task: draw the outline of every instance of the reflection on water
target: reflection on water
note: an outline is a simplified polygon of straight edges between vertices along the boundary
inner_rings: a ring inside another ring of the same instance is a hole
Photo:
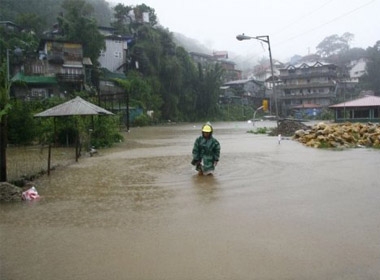
[[[54,170],[50,177],[42,177],[35,183],[42,198],[38,201],[0,204],[0,279],[250,279],[375,279],[380,273],[380,245],[378,237],[380,225],[379,180],[380,152],[376,150],[358,149],[343,151],[330,151],[307,148],[291,140],[284,140],[278,146],[277,138],[245,133],[253,127],[246,123],[215,123],[215,135],[221,144],[221,159],[213,176],[199,176],[190,164],[193,141],[199,134],[201,124],[177,125],[162,127],[136,128],[126,135],[126,141],[93,157],[83,158],[67,167]],[[255,124],[259,126],[272,126],[269,122]]]
[[[205,203],[213,202],[214,201],[218,199],[218,194],[219,186],[217,177],[213,176],[214,175],[204,176],[194,175],[192,176],[193,182],[193,187],[198,195],[199,200]]]

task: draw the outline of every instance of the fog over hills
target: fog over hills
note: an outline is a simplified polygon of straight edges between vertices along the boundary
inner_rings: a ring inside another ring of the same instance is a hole
[[[233,53],[228,50],[219,50],[211,49],[203,44],[197,40],[189,37],[183,34],[175,32],[172,32],[174,41],[178,46],[182,46],[186,51],[191,52],[196,52],[211,55],[213,54],[213,51],[227,51],[229,56],[228,60],[232,62],[236,63],[236,69],[243,70],[252,69],[253,65],[259,64],[257,60],[255,61],[256,56],[252,56],[246,55],[247,56],[238,55]],[[269,58],[264,57],[265,60]]]

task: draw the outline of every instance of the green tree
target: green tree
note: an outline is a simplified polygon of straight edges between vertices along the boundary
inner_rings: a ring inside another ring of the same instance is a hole
[[[94,17],[95,17],[98,24],[102,26],[109,26],[112,16],[112,10],[110,7],[110,3],[104,0],[87,0],[93,7],[94,11],[93,12]]]
[[[23,19],[19,22],[18,19],[23,17],[25,15],[32,15],[41,19],[44,19],[44,26],[45,30],[48,26],[52,26],[56,21],[56,16],[60,10],[60,7],[63,0],[5,0],[1,0],[0,3],[1,8],[0,11],[0,20],[7,21],[11,21],[16,23],[23,23]],[[38,33],[40,28],[36,28],[37,26],[33,24],[32,27],[37,29],[33,30]]]
[[[129,32],[132,33],[131,25],[132,23],[132,19],[130,15],[130,11],[132,11],[132,7],[130,6],[126,6],[122,4],[118,3],[114,8],[114,20],[115,21],[111,22],[111,26],[115,28],[117,30],[116,33],[120,35],[123,34],[128,34]]]
[[[126,96],[131,106],[135,106],[141,108],[146,112],[149,110],[155,111],[155,115],[160,114],[160,108],[163,102],[160,96],[154,93],[153,86],[157,81],[151,80],[155,78],[146,78],[142,76],[139,72],[135,71],[131,71],[128,75],[128,80],[116,79],[115,78],[115,82],[125,90]]]
[[[12,109],[9,113],[8,118],[8,128],[9,126],[8,135],[8,141],[13,144],[19,144],[23,145],[30,144],[34,141],[37,135],[38,131],[35,120],[33,116],[34,113],[33,108],[33,102],[24,102],[20,100],[12,100]]]
[[[90,58],[93,64],[96,64],[101,50],[105,48],[104,38],[101,34],[98,29],[97,23],[94,17],[92,17],[93,7],[83,0],[64,0],[62,7],[67,12],[58,17],[59,24],[63,32],[64,39],[77,42],[81,42],[83,45],[83,55]]]
[[[118,3],[114,8],[114,21],[110,23],[112,27],[116,28],[118,35],[132,34],[136,34],[138,28],[143,24],[145,24],[144,19],[144,14],[148,14],[149,21],[148,24],[151,27],[157,25],[157,17],[154,9],[144,4],[134,6],[132,5],[125,5]]]
[[[197,119],[196,108],[196,86],[198,83],[198,74],[196,66],[185,49],[181,47],[177,47],[176,52],[176,56],[179,62],[181,69],[181,88],[179,92],[178,103],[178,109],[181,114],[181,119],[185,121],[192,121]]]
[[[204,69],[199,64],[199,86],[197,90],[197,94],[196,111],[200,119],[212,119],[217,117],[218,111],[218,107],[219,89],[222,83],[221,81],[222,79],[223,70],[220,65],[217,63],[213,65],[210,65]]]
[[[380,41],[377,41],[375,45],[372,47],[367,48],[366,53],[367,51],[367,73],[363,78],[363,80],[365,84],[365,89],[371,90],[375,91],[376,95],[380,96],[380,78],[379,80],[380,74]]]
[[[317,50],[317,54],[318,54],[322,57],[329,57],[333,55],[335,55],[341,52],[346,51],[350,48],[350,42],[354,39],[354,35],[348,32],[347,32],[340,36],[336,34],[326,37],[323,41],[318,44],[316,48]]]
[[[43,32],[44,32],[46,27],[46,23],[45,19],[38,15],[33,13],[25,13],[23,14],[19,14],[16,18],[16,24],[17,24],[22,27],[24,32],[29,32],[27,33],[35,32],[38,36],[42,36]]]

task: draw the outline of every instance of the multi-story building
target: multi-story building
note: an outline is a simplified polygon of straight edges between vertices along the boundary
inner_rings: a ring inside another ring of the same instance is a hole
[[[351,62],[349,66],[349,70],[350,82],[357,83],[359,83],[360,79],[366,74],[366,69],[367,63],[366,59],[362,58],[358,60],[356,60]]]
[[[246,79],[244,80],[236,80],[224,83],[221,89],[220,102],[223,104],[230,104],[228,103],[243,105],[252,105],[257,107],[261,106],[263,100],[266,99],[266,95],[265,86],[263,82],[259,82],[253,79]]]
[[[221,66],[224,71],[222,78],[222,81],[225,82],[233,80],[237,80],[242,78],[242,74],[240,70],[235,69],[235,63],[227,60],[228,58],[228,53],[226,52],[213,52],[213,55],[204,54],[204,53],[191,52],[189,53],[194,62],[201,65],[205,68],[209,65],[213,65],[217,63]]]
[[[89,58],[84,58],[82,44],[80,43],[56,39],[42,39],[38,48],[38,57],[26,55],[26,60],[22,64],[16,75],[12,77],[13,85],[11,93],[13,98],[28,99],[41,99],[56,96],[63,96],[67,93],[74,90],[83,90],[85,83],[85,66],[93,65]]]
[[[266,87],[270,89],[271,89],[273,85],[272,73],[271,68],[270,61],[266,61],[268,62],[262,63],[254,67],[252,75],[255,80],[265,82]],[[279,69],[283,68],[284,64],[279,61],[275,60],[273,60],[273,73],[275,81],[277,81],[280,74],[280,73]]]
[[[293,108],[302,108],[302,106],[309,108],[313,107],[318,108],[327,107],[333,103],[336,93],[337,66],[333,64],[316,61],[318,62],[306,63],[302,63],[298,65],[288,65],[287,67],[280,69],[280,76],[281,84],[276,86],[276,91],[278,103],[280,110],[280,114],[286,116],[290,114]]]
[[[115,29],[111,27],[99,27],[99,30],[105,39],[105,49],[101,51],[98,61],[101,68],[105,68],[114,73],[125,73],[127,69],[128,63],[128,45],[133,42],[133,37],[129,36],[114,35]]]
[[[126,74],[131,66],[131,59],[128,52],[129,45],[134,42],[134,38],[131,36],[125,36],[115,35],[115,28],[111,27],[98,27],[100,33],[104,36],[105,44],[105,49],[101,51],[98,60],[100,72],[98,88],[99,92],[99,100],[108,104],[111,106],[123,103],[125,106],[125,90],[114,81],[116,79],[126,79]],[[137,64],[132,68],[138,68]]]

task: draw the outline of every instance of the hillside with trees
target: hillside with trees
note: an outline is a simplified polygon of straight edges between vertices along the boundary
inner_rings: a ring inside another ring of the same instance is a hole
[[[135,42],[128,51],[131,65],[138,61],[139,67],[129,67],[125,73],[126,80],[118,82],[130,95],[130,106],[142,108],[144,112],[154,111],[154,121],[200,121],[221,119],[221,112],[218,103],[219,89],[221,81],[222,70],[218,64],[207,68],[203,68],[194,64],[186,50],[175,43],[172,34],[166,29],[157,25],[157,18],[154,9],[145,5],[133,6],[126,6],[119,4],[113,8],[114,15],[108,24],[116,29],[116,34],[130,34],[136,38]],[[51,5],[50,0],[13,2],[6,0],[6,8],[1,10],[1,16],[13,21],[23,28],[24,32],[10,32],[4,29],[0,29],[1,74],[2,78],[0,108],[2,119],[2,125],[13,128],[8,131],[8,138],[12,144],[29,144],[36,140],[43,142],[50,137],[51,124],[44,125],[32,117],[36,113],[66,101],[53,98],[49,100],[24,102],[9,99],[9,81],[7,77],[7,62],[13,66],[31,56],[36,56],[36,50],[41,38],[48,36],[54,31],[55,38],[83,43],[83,55],[91,58],[95,66],[100,52],[104,47],[104,40],[98,28],[99,24],[94,6],[88,2],[81,0],[73,0],[53,1],[56,5],[59,1],[62,6]],[[106,146],[119,139],[115,134],[116,126],[108,124],[102,127],[103,132],[94,131],[92,141],[97,146]],[[138,20],[128,21],[129,12],[133,9],[138,18],[144,12],[150,12],[150,24],[141,24]],[[90,91],[70,91],[70,97],[81,96],[96,103],[96,92]],[[73,135],[74,127],[70,128],[70,123],[66,122],[57,128],[63,136],[68,134]],[[141,125],[148,124],[152,121],[144,114],[136,124]],[[22,49],[22,57],[17,57],[11,52],[7,54],[6,50]],[[41,12],[43,5],[49,6],[49,13],[45,14]],[[94,71],[93,84],[97,84],[97,72]],[[85,127],[89,125],[82,122],[81,126]],[[98,4],[105,2],[93,0]],[[28,9],[29,4],[36,6]],[[11,53],[10,61],[6,60]],[[8,130],[5,126],[2,131]],[[60,140],[63,144],[65,139]]]

